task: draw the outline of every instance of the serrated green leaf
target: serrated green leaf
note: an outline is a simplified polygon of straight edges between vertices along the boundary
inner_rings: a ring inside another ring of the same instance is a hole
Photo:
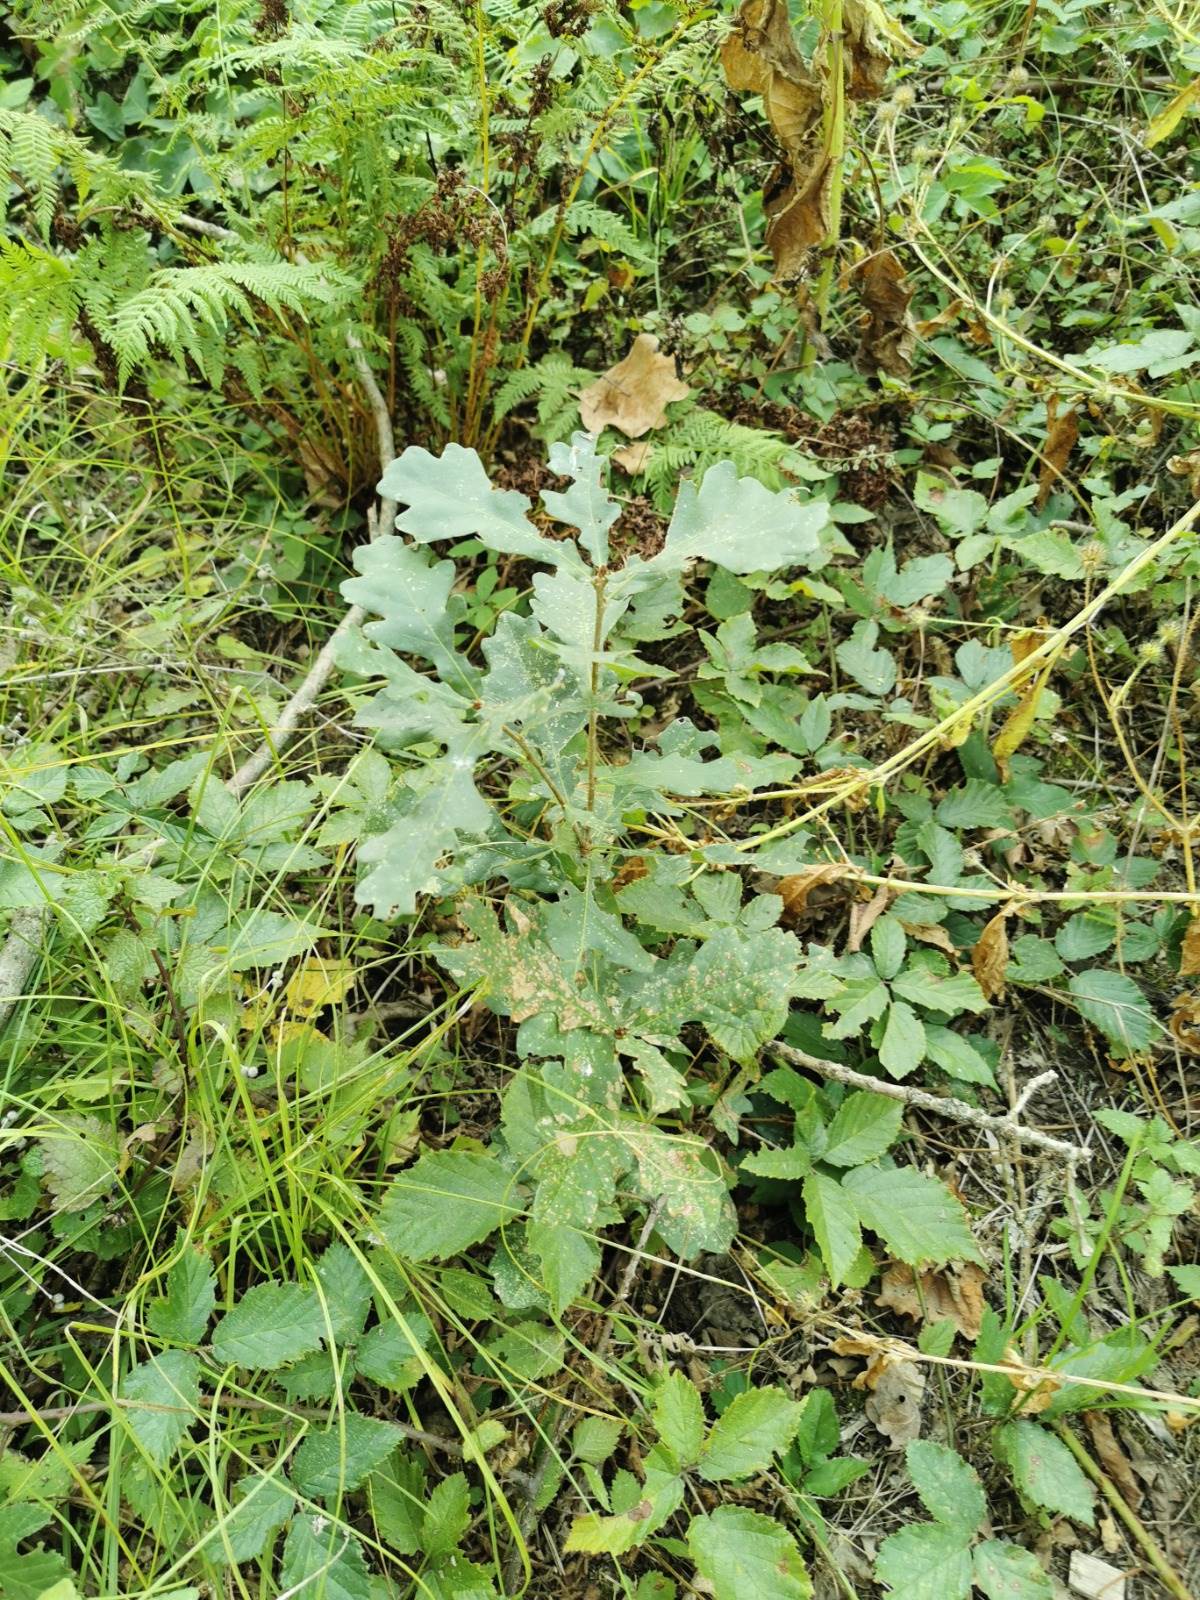
[[[704,1144],[685,1135],[673,1135],[646,1128],[635,1141],[637,1187],[648,1200],[662,1200],[662,1209],[655,1228],[671,1249],[686,1260],[703,1251],[720,1253],[729,1248],[736,1231],[736,1215],[722,1174],[713,1152]]]
[[[344,1244],[337,1242],[328,1247],[321,1256],[316,1267],[316,1275],[325,1302],[324,1311],[333,1340],[339,1342],[352,1339],[362,1332],[371,1303],[373,1290],[369,1278],[353,1252]]]
[[[127,1403],[124,1412],[131,1432],[156,1466],[161,1466],[172,1454],[198,1416],[200,1363],[198,1356],[186,1351],[166,1350],[138,1364],[124,1378],[120,1387],[121,1398]]]
[[[119,1168],[119,1148],[114,1128],[97,1117],[69,1114],[55,1115],[52,1132],[41,1136],[38,1141],[42,1156],[43,1179],[52,1196],[57,1209],[67,1212],[79,1211],[103,1198],[115,1185]]]
[[[1066,1445],[1051,1432],[1031,1420],[1018,1420],[998,1428],[996,1437],[997,1451],[1008,1464],[1017,1490],[1026,1500],[1043,1509],[1064,1515],[1089,1527],[1094,1526],[1095,1491]]]
[[[910,1265],[961,1260],[981,1261],[963,1207],[943,1183],[910,1167],[863,1166],[848,1172],[841,1182],[848,1199],[862,1225],[877,1233],[895,1256]]]
[[[200,1251],[190,1246],[185,1246],[168,1272],[166,1294],[151,1303],[147,1310],[147,1325],[161,1338],[185,1344],[198,1344],[202,1339],[215,1306],[216,1280],[210,1262]]]
[[[1127,1056],[1144,1049],[1150,1044],[1157,1030],[1155,1019],[1141,990],[1135,982],[1120,972],[1099,968],[1071,975],[1067,987],[1080,1013],[1103,1033],[1119,1055]]]
[[[710,1514],[693,1517],[688,1529],[688,1546],[698,1573],[710,1587],[715,1600],[810,1600],[813,1591],[799,1550],[788,1531],[776,1520],[742,1507],[721,1506]]]
[[[402,1436],[392,1424],[352,1412],[345,1414],[338,1426],[307,1434],[292,1458],[291,1478],[301,1493],[316,1497],[340,1496],[359,1487],[372,1470],[380,1466],[397,1446]]]
[[[464,1473],[456,1472],[442,1479],[430,1494],[422,1524],[424,1553],[432,1562],[444,1557],[456,1549],[470,1525],[470,1487]]]
[[[911,1478],[923,1505],[935,1521],[955,1530],[965,1544],[982,1524],[987,1514],[986,1499],[978,1475],[954,1449],[930,1441],[918,1440],[909,1443],[906,1449],[906,1461]]]
[[[698,490],[686,479],[681,486],[663,549],[646,566],[652,570],[678,572],[697,559],[710,560],[736,574],[776,570],[809,561],[820,552],[820,533],[829,525],[828,503],[817,500],[802,505],[791,491],[771,492],[755,479],[738,478],[733,464],[723,461],[709,468]]]
[[[924,968],[910,967],[896,978],[892,985],[894,993],[916,1005],[952,1016],[964,1010],[978,1013],[988,1009],[988,1002],[975,980],[969,973],[959,972],[942,976]]]
[[[698,1465],[699,1475],[711,1482],[734,1481],[766,1471],[775,1455],[785,1451],[799,1428],[804,1407],[789,1398],[783,1390],[775,1387],[747,1389],[735,1397],[711,1429]]]
[[[879,624],[873,620],[864,620],[856,624],[849,638],[836,648],[835,655],[838,663],[869,695],[882,696],[891,692],[897,682],[897,667],[894,657],[887,649],[877,648]]]
[[[938,806],[936,813],[937,821],[947,829],[1003,827],[1011,822],[1011,807],[1002,789],[996,785],[977,778],[968,778],[964,784],[948,792]]]
[[[1168,1266],[1167,1272],[1183,1295],[1200,1302],[1200,1266],[1190,1265]]]
[[[239,1563],[256,1559],[262,1555],[271,1537],[292,1515],[296,1506],[295,1496],[279,1480],[250,1474],[239,1482],[233,1503],[223,1522],[223,1539],[214,1542],[211,1547],[219,1558]]]
[[[805,1178],[803,1192],[805,1213],[832,1284],[835,1288],[844,1281],[861,1247],[862,1242],[857,1207],[845,1191],[842,1182],[819,1171],[814,1171]]]
[[[212,1335],[212,1350],[217,1361],[223,1364],[274,1370],[319,1348],[325,1329],[319,1303],[313,1291],[296,1284],[263,1283],[249,1289],[235,1307],[218,1321]]]
[[[790,1146],[764,1146],[746,1155],[741,1162],[741,1170],[756,1176],[788,1181],[797,1181],[804,1178],[812,1170],[813,1158],[807,1146],[797,1143]]]
[[[48,1591],[71,1576],[61,1553],[46,1551],[41,1545],[28,1553],[18,1553],[15,1548],[0,1546],[0,1592],[6,1600],[39,1600]]]
[[[334,1518],[305,1515],[293,1520],[284,1546],[278,1581],[281,1591],[301,1593],[309,1600],[371,1600],[372,1584],[359,1540]]]
[[[879,1060],[890,1076],[897,1079],[904,1079],[920,1064],[926,1053],[926,1037],[923,1025],[913,1008],[902,1000],[893,1000],[888,1009],[883,1033],[879,1046]]]
[[[904,1110],[902,1103],[884,1096],[864,1091],[856,1091],[847,1096],[839,1108],[828,1128],[826,1145],[819,1159],[828,1164],[840,1167],[858,1166],[876,1160],[886,1152],[899,1136]]]
[[[396,1321],[384,1322],[369,1330],[358,1343],[355,1352],[355,1368],[358,1375],[400,1393],[414,1386],[424,1374],[426,1368],[418,1356],[432,1336],[432,1324],[425,1314],[410,1311],[405,1315],[403,1327]]]
[[[972,1556],[975,1585],[991,1600],[1052,1600],[1055,1590],[1050,1577],[1032,1552],[1004,1541],[983,1542],[975,1547]]]
[[[902,924],[896,916],[884,915],[877,920],[871,929],[870,936],[871,954],[878,976],[889,981],[901,970],[907,945],[907,938]]]
[[[493,1156],[473,1151],[426,1152],[395,1181],[383,1200],[379,1219],[380,1232],[397,1254],[412,1261],[443,1260],[465,1250],[520,1214],[512,1178]]]
[[[972,1040],[942,1025],[926,1024],[924,1029],[926,1041],[926,1057],[950,1077],[965,1082],[985,1084],[995,1088],[995,1078],[990,1064]]]
[[[928,1523],[906,1528],[884,1540],[876,1559],[876,1576],[898,1600],[968,1600],[972,1582],[972,1564],[968,1544],[959,1530],[942,1524]]]
[[[572,1433],[572,1452],[580,1460],[597,1466],[608,1460],[615,1450],[625,1426],[623,1422],[615,1418],[603,1417],[585,1417],[575,1427]]]
[[[656,1390],[652,1411],[655,1426],[662,1441],[683,1470],[691,1466],[699,1459],[705,1435],[705,1419],[702,1399],[695,1385],[682,1372],[671,1372]]]

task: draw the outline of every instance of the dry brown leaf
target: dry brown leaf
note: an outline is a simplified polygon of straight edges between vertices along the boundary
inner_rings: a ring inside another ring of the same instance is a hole
[[[658,339],[645,333],[637,335],[629,354],[579,394],[583,426],[590,432],[598,432],[606,426],[612,426],[634,440],[667,422],[666,405],[687,398],[691,391],[678,377],[674,357],[658,353]]]
[[[1118,1488],[1129,1505],[1135,1510],[1141,1505],[1142,1489],[1129,1460],[1115,1434],[1109,1414],[1099,1411],[1086,1411],[1084,1417],[1099,1463]]]
[[[1193,915],[1185,932],[1181,947],[1180,977],[1194,976],[1200,973],[1200,915]]]
[[[879,1369],[873,1375],[872,1392],[863,1406],[866,1416],[889,1442],[889,1448],[898,1451],[921,1436],[921,1405],[926,1385],[925,1375],[917,1364],[907,1361],[886,1362],[881,1356]]]
[[[935,1271],[922,1271],[918,1282],[911,1266],[895,1261],[884,1271],[875,1303],[911,1320],[932,1324],[949,1319],[967,1340],[974,1342],[979,1336],[984,1308],[982,1288],[986,1275],[978,1265],[968,1263]]]
[[[940,924],[912,923],[902,921],[902,926],[907,934],[912,938],[940,949],[957,961],[958,950],[945,929]]]
[[[818,887],[835,882],[854,870],[848,863],[820,863],[781,878],[774,891],[783,899],[785,914],[794,920],[805,912],[809,896]]]
[[[1047,401],[1047,435],[1039,476],[1039,489],[1036,503],[1038,510],[1044,506],[1058,479],[1063,476],[1068,459],[1079,437],[1078,423],[1074,407],[1070,407],[1060,414],[1058,410],[1058,397],[1052,394]]]
[[[882,94],[890,61],[895,55],[919,53],[920,48],[904,29],[889,16],[879,0],[844,0],[842,16],[845,49],[850,66],[849,93],[853,99],[876,99]]]
[[[977,983],[988,1000],[1002,999],[1005,991],[1005,978],[1009,955],[1009,942],[1006,925],[1016,908],[1010,903],[992,916],[984,928],[972,952],[971,961],[972,970]]]
[[[611,459],[632,477],[644,471],[652,451],[651,441],[642,440],[630,444],[612,452]]]
[[[873,252],[853,270],[853,277],[869,316],[860,343],[859,358],[895,376],[904,376],[910,369],[916,330],[909,309],[913,296],[898,258],[889,248]]]
[[[891,900],[893,891],[881,884],[876,890],[870,901],[853,905],[850,910],[849,931],[846,948],[848,953],[857,953],[861,948],[874,923],[887,908]]]
[[[1005,1376],[1021,1397],[1014,1404],[1014,1415],[1031,1416],[1044,1411],[1050,1404],[1061,1385],[1061,1380],[1028,1367],[1019,1351],[1013,1345],[1005,1349],[1003,1359],[1006,1369]]]
[[[1168,1023],[1169,1031],[1181,1049],[1186,1053],[1200,1056],[1200,994],[1184,993],[1177,998]]]

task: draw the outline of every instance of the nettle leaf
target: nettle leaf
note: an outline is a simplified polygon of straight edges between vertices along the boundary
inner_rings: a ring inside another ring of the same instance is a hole
[[[687,1532],[688,1547],[699,1575],[710,1585],[714,1600],[745,1600],[751,1595],[757,1600],[810,1600],[813,1590],[799,1550],[791,1536],[780,1523],[760,1513],[738,1506],[721,1506],[710,1514],[693,1517]]]
[[[696,1386],[681,1372],[671,1372],[659,1386],[655,1396],[652,1412],[654,1423],[662,1442],[671,1453],[681,1470],[696,1464],[703,1447],[706,1427],[702,1398]]]
[[[976,1546],[972,1555],[974,1583],[991,1600],[1051,1600],[1055,1592],[1052,1580],[1032,1552],[1004,1541],[987,1541]]]
[[[386,468],[378,486],[380,494],[406,505],[395,525],[420,543],[476,537],[489,549],[550,564],[583,567],[573,543],[545,539],[526,515],[532,503],[517,491],[494,489],[475,450],[448,443],[439,459],[420,446],[410,446]]]
[[[833,1287],[844,1281],[862,1245],[858,1211],[857,1206],[838,1180],[818,1170],[805,1177],[803,1191],[805,1213]]]
[[[168,1272],[166,1294],[152,1302],[147,1309],[147,1323],[152,1332],[164,1339],[184,1344],[196,1344],[201,1341],[215,1306],[216,1288],[215,1274],[207,1257],[193,1247],[186,1245]]]
[[[776,1386],[745,1390],[735,1397],[711,1429],[698,1465],[699,1475],[711,1482],[734,1481],[766,1471],[774,1456],[785,1451],[799,1428],[804,1408]]]
[[[681,571],[697,559],[709,560],[736,574],[775,570],[811,561],[821,553],[820,535],[829,525],[829,506],[823,499],[801,504],[791,491],[772,492],[754,478],[738,478],[733,463],[721,462],[708,469],[698,491],[689,480],[682,483],[663,549],[645,565],[652,571]]]
[[[321,1595],[321,1600],[371,1600],[372,1584],[359,1540],[336,1520],[325,1516],[303,1515],[293,1521],[284,1546],[278,1581],[281,1592]]]
[[[910,1167],[863,1166],[848,1172],[841,1184],[860,1223],[880,1236],[894,1256],[910,1265],[958,1260],[981,1261],[964,1209],[945,1184]]]
[[[430,1561],[445,1557],[455,1550],[470,1525],[470,1487],[464,1473],[456,1472],[441,1480],[430,1494],[422,1521],[422,1541],[425,1554]]]
[[[121,1398],[128,1403],[123,1411],[132,1434],[156,1466],[161,1466],[173,1453],[198,1415],[200,1359],[188,1351],[168,1350],[139,1363],[124,1378],[120,1387]]]
[[[924,1507],[936,1521],[957,1531],[965,1542],[980,1528],[987,1514],[986,1498],[978,1475],[955,1450],[929,1441],[918,1440],[910,1443],[906,1450],[906,1461],[911,1478]]]
[[[1096,968],[1071,975],[1067,987],[1080,1013],[1103,1033],[1118,1054],[1125,1056],[1137,1053],[1149,1045],[1157,1030],[1157,1024],[1143,993],[1135,982],[1122,973],[1108,969]]]
[[[875,1567],[876,1577],[900,1600],[968,1600],[972,1584],[972,1562],[968,1543],[958,1528],[938,1523],[928,1523],[906,1528],[884,1540],[877,1555]]]
[[[328,1497],[347,1493],[359,1487],[370,1473],[384,1462],[404,1436],[391,1423],[347,1412],[338,1425],[322,1431],[309,1433],[300,1444],[292,1460],[291,1478],[302,1494],[318,1497]]]
[[[212,1350],[216,1359],[224,1364],[273,1370],[318,1349],[326,1329],[319,1302],[314,1292],[295,1283],[268,1283],[258,1284],[247,1291],[235,1307],[218,1321],[212,1335]]]
[[[827,1130],[827,1143],[819,1158],[824,1162],[839,1167],[859,1166],[876,1160],[894,1143],[900,1132],[904,1109],[902,1103],[884,1096],[864,1091],[849,1094],[837,1111]]]
[[[396,1180],[385,1197],[380,1211],[379,1232],[399,1256],[413,1261],[444,1260],[487,1238],[494,1230],[520,1216],[519,1193],[511,1176],[491,1154],[463,1151],[426,1152]]]
[[[997,1451],[1009,1465],[1015,1486],[1024,1499],[1045,1510],[1065,1515],[1088,1527],[1094,1526],[1095,1491],[1065,1444],[1051,1432],[1031,1420],[1018,1420],[998,1428],[996,1436]]]
[[[608,1460],[615,1450],[625,1427],[624,1422],[615,1418],[595,1416],[585,1418],[572,1430],[572,1453],[577,1459],[598,1466]]]

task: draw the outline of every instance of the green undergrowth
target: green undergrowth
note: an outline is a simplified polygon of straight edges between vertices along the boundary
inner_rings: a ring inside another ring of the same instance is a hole
[[[1054,1600],[1086,1554],[1145,1592],[1185,1597],[1198,1578],[1187,1485],[1196,1454],[1198,907],[1194,852],[1196,379],[1193,32],[1167,9],[900,4],[886,95],[852,94],[840,235],[824,324],[810,282],[779,282],[765,231],[774,196],[772,109],[727,87],[721,60],[736,8],[658,3],[79,6],[19,0],[4,17],[0,132],[9,209],[0,273],[5,392],[0,557],[0,930],[35,946],[0,996],[0,1583],[3,1600],[539,1597]],[[633,440],[592,391],[640,333],[657,337],[669,396]],[[802,58],[820,62],[838,12],[852,41],[887,19],[851,3],[791,8]],[[904,266],[903,304],[863,296],[857,270],[890,246]],[[279,719],[336,628],[332,670],[292,731]]]

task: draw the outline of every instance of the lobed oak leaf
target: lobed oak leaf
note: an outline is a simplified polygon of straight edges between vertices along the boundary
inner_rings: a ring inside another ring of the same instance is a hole
[[[642,333],[636,337],[629,353],[580,394],[581,416],[585,429],[596,433],[608,426],[614,427],[631,439],[637,439],[651,430],[662,426],[667,422],[666,405],[687,398],[692,390],[678,378],[674,357],[659,353],[659,341],[652,335]],[[630,470],[638,470],[645,463],[639,459],[638,468],[630,467],[628,455],[624,464]]]

